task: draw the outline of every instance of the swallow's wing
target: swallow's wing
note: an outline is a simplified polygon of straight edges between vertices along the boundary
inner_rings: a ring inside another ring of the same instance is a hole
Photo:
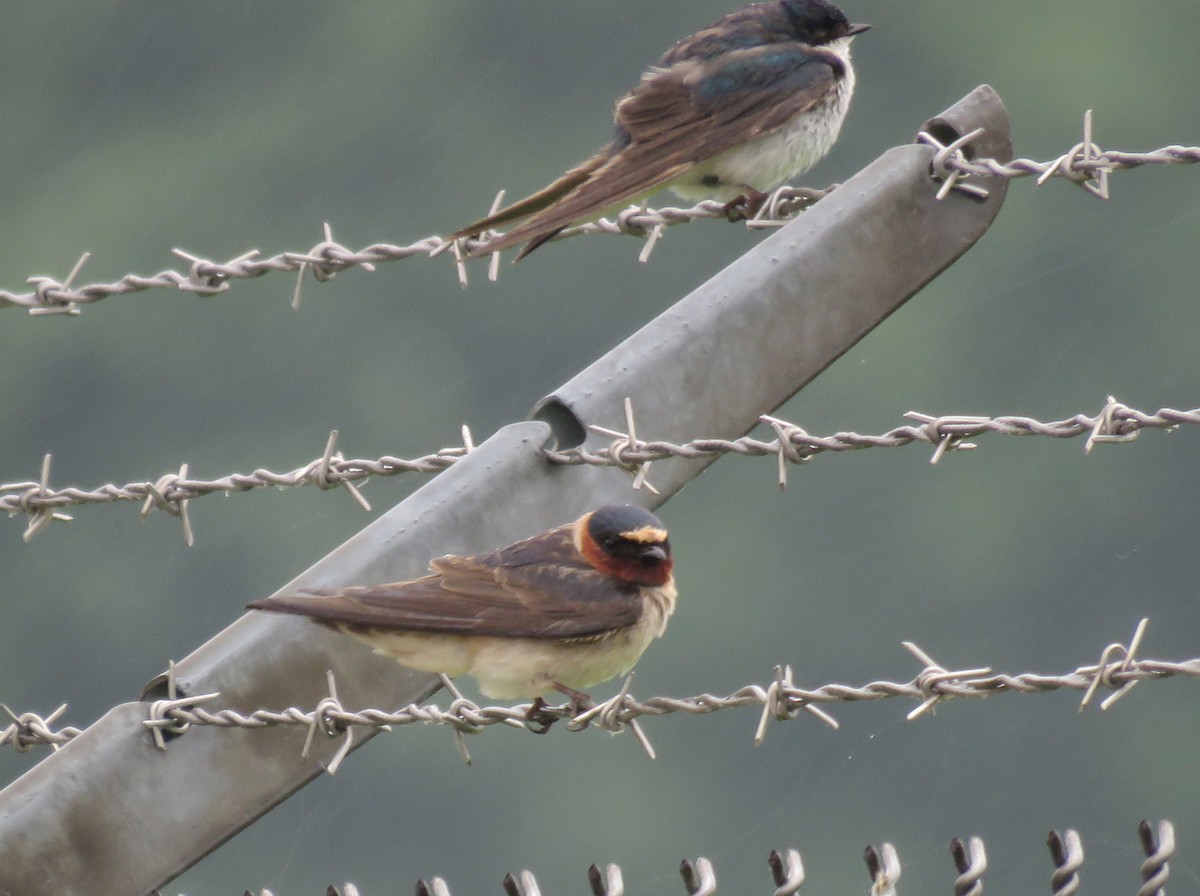
[[[651,171],[641,177],[660,183],[680,172],[678,160],[692,164],[707,160],[726,150],[768,135],[823,100],[844,72],[844,63],[833,52],[800,43],[772,43],[725,53],[715,60],[687,60],[651,74],[618,105],[617,120],[631,135],[631,158],[644,163],[648,154],[665,160],[645,166]]]
[[[652,69],[638,86],[617,105],[616,120],[619,130],[628,134],[628,143],[557,202],[532,216],[489,246],[489,251],[531,239],[522,256],[570,224],[602,213],[618,203],[640,196],[664,185],[693,166],[736,146],[767,135],[820,102],[843,73],[843,63],[835,54],[797,42],[768,44],[725,53],[714,60],[687,59],[661,69]]]
[[[641,616],[642,601],[637,590],[619,583],[582,563],[568,538],[552,538],[564,530],[555,531],[479,557],[446,556],[432,561],[433,575],[406,582],[313,591],[314,597],[282,596],[252,603],[249,607],[303,615],[330,624],[345,624],[373,629],[468,635],[560,639],[599,637],[635,623]]]

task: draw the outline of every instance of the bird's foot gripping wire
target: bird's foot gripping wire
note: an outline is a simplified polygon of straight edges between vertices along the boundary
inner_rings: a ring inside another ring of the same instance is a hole
[[[743,185],[743,193],[726,203],[722,210],[723,215],[730,221],[734,223],[754,218],[763,207],[772,194],[761,191],[747,185]]]
[[[570,703],[565,713],[561,710],[550,707],[542,697],[537,697],[526,713],[526,728],[537,734],[545,734],[555,722],[562,718],[573,718],[593,707],[595,702],[586,694],[553,681],[551,687],[568,697]]]

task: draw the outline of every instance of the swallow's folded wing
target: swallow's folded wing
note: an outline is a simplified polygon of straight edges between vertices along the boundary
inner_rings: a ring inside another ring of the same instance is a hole
[[[251,603],[249,608],[277,611],[306,616],[323,623],[386,630],[485,636],[563,639],[600,637],[638,622],[643,608],[639,591],[581,564],[540,562],[520,565],[501,565],[497,553],[474,558],[446,556],[432,562],[436,575],[393,584],[314,590],[311,596],[285,595]]]
[[[600,215],[619,203],[644,195],[666,184],[695,165],[732,148],[770,134],[824,99],[843,71],[843,64],[834,53],[799,43],[785,42],[734,50],[708,60],[686,59],[667,67],[650,69],[640,84],[618,104],[616,114],[617,131],[628,135],[628,143],[550,206],[532,216],[488,247],[490,251],[530,239],[523,256],[565,226]]]

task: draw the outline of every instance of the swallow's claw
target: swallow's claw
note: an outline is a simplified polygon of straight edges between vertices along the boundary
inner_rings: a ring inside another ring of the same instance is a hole
[[[536,734],[546,734],[554,723],[561,717],[551,710],[542,697],[537,697],[525,714],[525,724],[527,729]]]
[[[554,681],[552,687],[567,696],[570,701],[569,712],[572,718],[590,709],[595,705],[592,699],[589,695]],[[583,727],[587,727],[585,722]]]
[[[771,194],[745,186],[745,192],[726,203],[722,210],[723,215],[730,221],[735,223],[753,218],[757,215]]]
[[[589,695],[553,681],[550,685],[569,699],[569,704],[563,708],[552,707],[540,696],[535,699],[525,714],[525,725],[531,732],[538,734],[545,734],[555,722],[563,718],[573,718],[594,707],[594,702]],[[585,721],[581,727],[587,727]]]

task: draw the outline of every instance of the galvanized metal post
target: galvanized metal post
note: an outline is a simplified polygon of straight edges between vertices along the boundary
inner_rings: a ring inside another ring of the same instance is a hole
[[[937,201],[928,146],[910,145],[893,149],[538,404],[533,421],[511,425],[282,588],[388,581],[420,574],[431,556],[496,546],[572,518],[591,507],[616,500],[659,505],[710,462],[674,459],[656,464],[653,481],[661,496],[631,490],[626,472],[610,468],[553,466],[541,454],[547,442],[574,443],[586,438],[589,423],[621,428],[623,399],[630,395],[657,439],[684,440],[701,435],[736,438],[804,385],[973,244],[996,216],[1006,191],[1004,180],[983,182],[990,192],[985,200],[955,193]],[[341,740],[319,738],[306,760],[300,757],[304,731],[197,728],[178,735],[160,752],[143,726],[150,700],[164,695],[161,678],[138,701],[116,707],[63,748],[0,792],[0,894],[147,893],[185,869],[320,773]],[[326,695],[325,671],[332,670],[344,705],[398,707],[421,701],[438,688],[436,678],[404,669],[337,634],[293,617],[250,612],[177,664],[179,694],[222,693],[221,706],[247,711],[262,707],[313,706]],[[1007,116],[996,93],[982,86],[930,124],[942,139],[985,127],[972,151],[1007,161],[1011,154]]]

